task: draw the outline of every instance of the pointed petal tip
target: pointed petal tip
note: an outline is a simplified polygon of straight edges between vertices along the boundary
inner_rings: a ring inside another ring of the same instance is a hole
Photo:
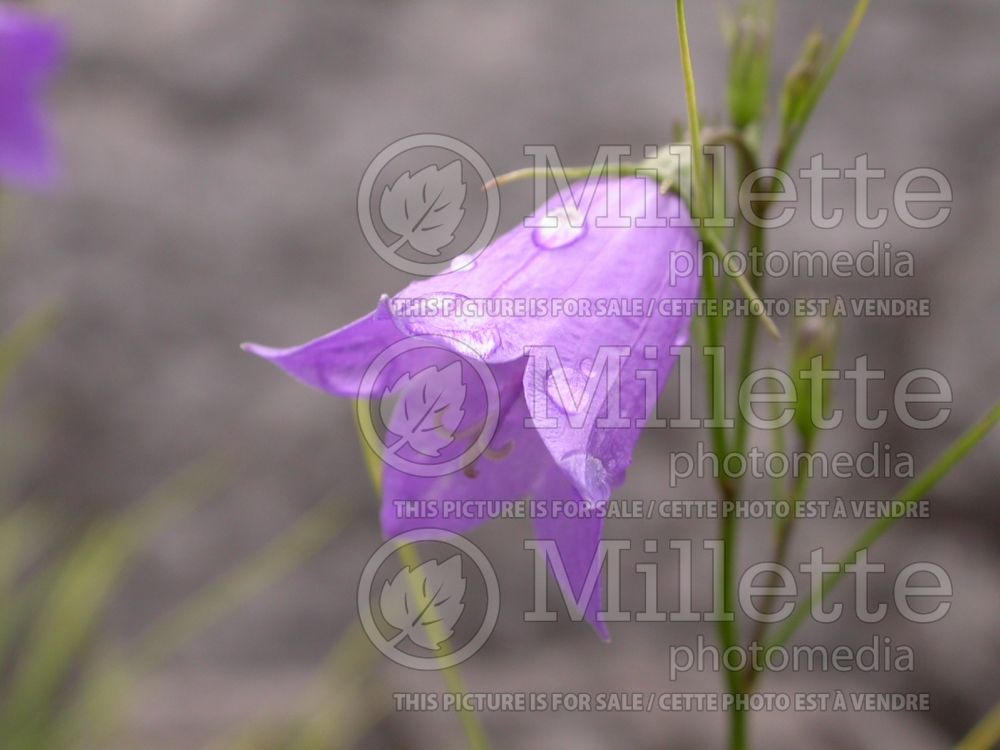
[[[240,349],[245,352],[266,359],[272,359],[279,355],[281,350],[265,346],[251,342],[245,342],[240,344]]]

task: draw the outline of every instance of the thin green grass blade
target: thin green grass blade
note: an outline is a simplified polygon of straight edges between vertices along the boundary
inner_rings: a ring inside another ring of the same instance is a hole
[[[0,339],[0,397],[2,397],[12,376],[32,352],[51,334],[60,318],[60,312],[57,307],[49,306],[31,313],[18,323]]]
[[[904,517],[909,506],[919,501],[971,451],[1000,421],[1000,402],[987,413],[984,418],[951,444],[938,460],[906,486],[896,498],[899,502],[894,505],[893,513],[877,520],[866,529],[840,561],[839,571],[825,577],[822,590],[822,600],[836,587],[845,573],[847,564],[855,562],[855,557],[858,552],[869,548],[899,520]],[[810,608],[807,602],[800,603],[767,645],[768,649],[779,647],[788,641],[808,616]]]
[[[379,700],[363,683],[375,664],[376,652],[359,625],[355,624],[342,636],[330,651],[321,675],[320,699],[316,701],[311,713],[298,724],[285,750],[336,750],[349,747],[369,730],[384,714],[387,708],[385,700]]]
[[[113,653],[106,654],[89,670],[77,699],[59,720],[55,733],[59,748],[73,738],[85,733],[99,746],[117,727],[127,707],[128,694],[138,681],[189,642],[312,557],[344,527],[344,519],[329,497],[305,513],[286,531],[259,552],[208,584],[158,621],[135,642]]]
[[[14,675],[0,723],[0,745],[6,750],[45,747],[44,738],[60,713],[60,690],[80,663],[114,591],[128,563],[147,540],[173,516],[186,511],[210,494],[220,484],[221,468],[217,461],[203,461],[180,472],[116,519],[98,522],[66,556],[52,564],[53,568],[40,574],[50,579],[30,624],[30,631]]]

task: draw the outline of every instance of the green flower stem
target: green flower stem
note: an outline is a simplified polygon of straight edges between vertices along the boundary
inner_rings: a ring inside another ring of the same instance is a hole
[[[981,441],[1000,420],[1000,403],[997,403],[983,419],[955,441],[938,460],[903,489],[893,507],[893,513],[877,520],[868,527],[841,560],[839,571],[825,578],[821,592],[822,599],[826,598],[844,576],[844,565],[853,562],[857,553],[870,547],[900,519],[905,516],[908,508],[921,499],[960,461]],[[808,601],[798,605],[773,638],[768,641],[765,648],[770,649],[780,647],[788,641],[808,616],[810,609]],[[748,681],[752,684],[754,676]]]
[[[809,477],[806,471],[800,470],[787,495],[789,503],[790,516],[778,520],[774,541],[774,550],[770,559],[780,566],[784,565],[787,558],[794,524],[797,517],[798,506],[804,498],[809,481]],[[761,644],[764,640],[768,627],[767,622],[759,621],[755,625],[749,644]],[[744,690],[750,692],[757,677],[749,666],[744,676]],[[811,442],[803,447],[802,462],[807,461],[806,456],[813,451]],[[762,603],[762,610],[771,614],[770,597],[766,597]],[[781,583],[777,574],[772,574],[770,586],[775,587]],[[775,499],[782,496],[777,494]]]
[[[739,629],[735,617],[735,611],[737,544],[737,514],[732,512],[721,514],[721,534],[723,542],[723,552],[722,599],[724,615],[732,615],[734,619],[729,620],[723,619],[718,622],[719,635],[725,652],[732,648],[738,648],[740,643]],[[731,750],[745,750],[748,746],[748,714],[741,706],[736,706],[729,713],[729,746]],[[742,676],[738,671],[732,670],[725,666],[726,678],[729,691],[737,696],[745,692],[742,683]],[[732,498],[727,498],[727,503],[732,502]]]
[[[649,165],[642,163],[621,163],[616,167],[606,164],[596,171],[591,167],[564,167],[560,170],[563,177],[568,180],[586,179],[591,177],[616,176],[634,176],[641,170],[649,170]],[[527,167],[508,172],[500,175],[486,183],[483,188],[484,191],[512,183],[521,180],[534,178],[538,172],[534,167]]]
[[[786,170],[806,124],[833,77],[849,47],[867,11],[868,0],[859,0],[833,54],[810,91],[804,116],[800,124],[781,145],[775,159],[775,167],[780,171]],[[794,509],[804,496],[809,478],[800,474],[789,494],[792,515],[779,523],[775,536],[773,560],[779,564],[784,564],[790,542],[795,516]],[[756,318],[752,317],[747,320],[742,343],[739,367],[740,383],[744,382],[753,366],[758,327]],[[748,252],[758,266],[762,263],[765,253],[765,230],[761,227],[754,227],[750,237]],[[748,437],[748,425],[745,420],[738,419],[735,427],[734,452],[745,454]],[[757,623],[750,643],[763,641],[767,628],[766,623]],[[763,292],[765,278],[762,274],[753,278],[754,288],[759,293]],[[756,673],[748,672],[745,682],[746,689],[751,689],[757,677]],[[766,212],[769,202],[765,202],[760,210]],[[747,404],[741,403],[741,410]]]
[[[728,275],[732,277],[739,288],[750,303],[749,308],[753,318],[761,321],[775,340],[781,341],[782,337],[776,325],[767,314],[759,295],[754,289],[750,281],[739,271],[738,267],[733,265],[737,261],[727,250],[715,234],[708,227],[702,227],[702,239],[706,247],[718,256]]]
[[[734,429],[733,448],[734,452],[741,455],[745,453],[749,434],[749,424],[743,416],[750,405],[750,396],[749,392],[744,393],[742,387],[751,373],[753,367],[758,329],[756,317],[748,317],[743,331],[738,368],[739,378],[737,382],[740,386],[739,399],[739,407]]]
[[[787,427],[774,429],[771,431],[772,445],[772,452],[783,455],[787,454],[787,443],[785,435]],[[787,488],[787,480],[779,476],[776,473],[772,480],[772,492],[774,499],[784,497],[788,491]],[[772,419],[777,420],[781,412],[781,405],[777,403],[772,403]],[[782,520],[780,517],[775,519],[776,526],[780,527]]]
[[[742,165],[751,164],[755,157],[741,133],[731,128],[707,128],[703,131],[704,143],[712,145],[730,145],[737,149]],[[725,319],[720,315],[708,315],[707,322],[706,344],[710,347],[720,347],[725,337]],[[707,300],[718,300],[724,293],[712,271],[714,267],[706,258],[703,275],[704,286],[703,297]],[[721,428],[712,428],[715,453],[721,458],[727,453],[725,433]],[[708,372],[708,391],[711,395],[716,392],[711,371]]]
[[[687,29],[685,7],[683,0],[676,0],[678,31],[682,67],[683,69],[692,153],[693,190],[692,207],[694,215],[699,218],[706,216],[706,185],[704,181],[705,169],[702,136],[692,61]],[[707,248],[718,256],[743,293],[751,302],[750,308],[755,317],[762,318],[767,328],[777,339],[781,338],[777,328],[766,314],[759,297],[751,286],[750,282],[731,265],[732,261],[721,243],[707,227],[703,227],[702,238]]]
[[[703,217],[705,204],[704,159],[696,91],[686,20],[685,0],[676,0],[676,12],[681,61],[684,77],[689,124],[692,145],[693,195],[693,210],[696,217]],[[737,531],[735,514],[723,514],[721,523],[724,548],[724,563],[722,585],[724,612],[731,613],[734,594]],[[731,750],[744,750],[747,746],[747,713],[737,706],[729,714],[729,746]],[[738,646],[739,636],[736,621],[719,621],[719,635],[725,649]],[[706,325],[710,347],[720,344],[720,323],[713,314]],[[724,260],[728,257],[711,231],[703,228],[703,239],[708,247]],[[741,693],[739,673],[726,669],[726,675],[730,691],[737,695]],[[704,279],[706,296],[715,298],[715,279],[709,272]],[[732,485],[722,477],[720,483],[725,501],[732,499]],[[753,299],[754,291],[742,276],[735,276],[738,282],[742,280],[741,289]],[[715,437],[716,443],[724,445],[724,435]],[[715,390],[710,387],[709,397],[713,398]]]
[[[704,318],[704,335],[705,345],[708,351],[717,352],[721,344],[722,337],[721,322],[721,316],[710,312]],[[708,258],[703,257],[703,278],[702,299],[708,302],[718,302],[717,282]],[[727,452],[725,431],[721,425],[712,424],[709,428],[714,450],[721,461]],[[705,366],[705,373],[708,398],[712,401],[719,392],[713,366]]]
[[[990,750],[1000,745],[1000,702],[973,728],[973,730],[956,746],[955,750]]]
[[[471,750],[488,750],[489,746],[488,738],[474,711],[468,711],[463,708],[458,713],[459,719]],[[428,602],[413,577],[407,576],[411,591],[421,607],[426,606],[432,622],[424,626],[435,643],[444,643],[450,654],[450,641],[438,618],[432,614],[437,610],[432,602]],[[467,691],[466,685],[457,666],[450,666],[441,670],[442,677],[449,691],[463,696]],[[402,544],[397,546],[397,554],[405,566],[413,570],[419,567],[423,561],[413,544]]]
[[[693,193],[692,199],[694,212],[697,217],[704,216],[705,197],[704,190],[705,184],[703,180],[705,172],[702,136],[694,75],[686,21],[686,14],[684,0],[676,0],[676,8],[680,53],[684,79],[687,110],[692,149]]]
[[[743,333],[738,369],[739,377],[738,383],[742,385],[749,376],[753,366],[760,321],[756,315],[747,318]],[[748,437],[749,424],[742,416],[749,407],[750,393],[743,394],[741,389],[738,418],[736,419],[733,448],[737,454],[745,454]],[[754,226],[749,234],[749,246],[747,251],[752,261],[751,267],[763,267],[765,232],[762,227]],[[756,154],[748,148],[748,152],[744,157],[745,164],[743,177],[755,171],[758,165]],[[763,293],[765,278],[763,272],[759,275],[751,276],[751,283],[755,292],[759,294]]]
[[[461,701],[458,716],[470,750],[490,750],[488,738],[475,712],[466,710]],[[371,448],[361,431],[359,423],[359,443],[364,455],[365,464],[371,481],[377,495],[381,496],[382,478],[382,461]],[[463,695],[468,691],[457,666],[450,666],[441,670],[442,677],[448,690],[458,695]],[[397,545],[396,551],[404,566],[413,571],[420,566],[422,561],[415,547],[411,544]],[[445,644],[445,648],[450,648],[450,642],[443,630],[438,618],[432,616],[433,624],[424,625],[434,642]],[[411,576],[407,576],[407,580],[416,599],[422,601],[424,596]],[[434,609],[433,602],[429,602],[428,607],[433,613]],[[364,404],[358,403],[359,409]]]

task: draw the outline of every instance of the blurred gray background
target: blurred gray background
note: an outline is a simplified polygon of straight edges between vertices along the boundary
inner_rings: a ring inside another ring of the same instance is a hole
[[[5,321],[44,302],[58,302],[67,314],[55,337],[20,378],[16,394],[41,447],[18,482],[70,525],[129,503],[184,463],[221,450],[232,455],[239,470],[223,497],[161,535],[134,571],[108,625],[111,638],[129,638],[184,595],[273,537],[332,489],[353,521],[315,560],[185,650],[136,695],[127,747],[197,748],[234,725],[294,713],[326,651],[354,620],[356,576],[379,540],[376,503],[362,469],[349,404],[311,392],[238,350],[240,341],[294,344],[351,321],[408,281],[365,246],[355,211],[357,183],[370,158],[395,139],[415,132],[446,132],[475,146],[497,173],[527,165],[523,143],[555,143],[567,162],[588,163],[599,143],[665,143],[684,111],[672,2],[484,2],[376,0],[92,0],[49,4],[71,27],[73,50],[52,102],[66,171],[61,185],[49,195],[10,197],[5,206],[0,311]],[[841,336],[841,364],[865,353],[894,379],[912,367],[935,367],[949,378],[955,394],[952,417],[942,429],[918,434],[892,422],[874,436],[848,427],[824,439],[828,448],[867,449],[875,439],[913,453],[922,466],[996,399],[1000,376],[1000,276],[997,264],[1000,98],[1000,6],[993,0],[881,0],[875,4],[800,148],[798,164],[822,149],[828,164],[845,167],[862,151],[890,177],[873,194],[873,206],[887,206],[894,178],[913,166],[935,166],[951,179],[955,196],[953,216],[937,231],[914,231],[894,221],[881,230],[815,230],[802,220],[771,236],[776,248],[862,249],[878,238],[916,254],[913,279],[778,283],[782,295],[930,296],[931,319],[847,319]],[[995,435],[933,493],[933,519],[904,522],[872,553],[893,571],[922,558],[946,567],[955,585],[952,612],[937,625],[919,626],[894,618],[871,630],[849,623],[803,629],[800,638],[817,643],[864,643],[876,632],[914,646],[917,670],[911,674],[780,674],[769,678],[768,690],[906,690],[932,693],[932,711],[925,714],[771,714],[754,718],[756,747],[948,748],[997,698],[1000,663],[1000,512],[996,492],[999,440]],[[671,642],[692,644],[702,626],[630,624],[613,628],[614,642],[605,646],[581,623],[524,624],[518,612],[530,606],[530,554],[521,549],[528,523],[503,522],[473,535],[499,569],[506,603],[491,643],[462,669],[472,690],[721,690],[719,674],[690,674],[674,685],[667,681],[666,649]],[[497,747],[719,747],[725,722],[719,714],[489,714],[483,719]],[[442,690],[438,675],[411,672],[380,663],[384,715],[360,742],[363,747],[454,747],[462,745],[454,714],[392,714],[392,690]],[[667,488],[666,452],[703,436],[659,431],[645,435],[622,497],[710,497],[707,482]],[[709,117],[723,113],[724,51],[715,3],[691,4],[690,23],[702,106]],[[852,6],[849,2],[780,3],[775,70],[787,71],[813,26],[837,34]],[[715,536],[714,522],[616,522],[606,532],[629,539]],[[796,560],[820,544],[836,555],[860,529],[857,522],[803,523],[795,545]],[[888,497],[898,482],[817,483],[816,497]],[[768,522],[748,523],[740,556],[748,563],[766,558]],[[520,185],[504,192],[504,230],[530,211],[530,191]],[[837,205],[850,207],[850,191],[837,190]],[[788,352],[776,347],[764,355],[782,363]]]

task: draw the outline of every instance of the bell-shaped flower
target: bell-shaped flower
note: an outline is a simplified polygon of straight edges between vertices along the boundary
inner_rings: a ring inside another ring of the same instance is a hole
[[[414,282],[356,322],[303,345],[282,350],[247,344],[247,349],[277,365],[301,381],[330,394],[359,399],[363,429],[384,463],[381,523],[386,536],[425,526],[463,532],[515,502],[528,499],[537,538],[550,541],[549,564],[569,601],[606,638],[606,626],[596,617],[601,605],[599,545],[604,511],[614,489],[622,484],[637,441],[677,358],[672,348],[686,342],[698,286],[698,241],[685,206],[674,194],[662,195],[655,182],[639,177],[579,183],[542,206],[532,218],[491,243],[477,257],[457,257],[450,272]]]

